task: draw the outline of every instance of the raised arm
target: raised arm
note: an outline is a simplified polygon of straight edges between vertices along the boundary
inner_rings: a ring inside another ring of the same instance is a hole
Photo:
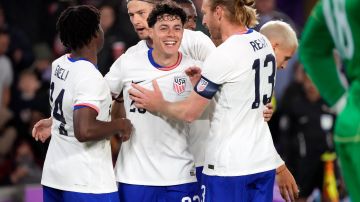
[[[129,90],[130,98],[135,101],[135,106],[139,108],[144,108],[151,112],[157,112],[166,116],[170,118],[191,122],[199,118],[207,106],[210,100],[203,97],[192,91],[189,97],[183,101],[177,102],[169,102],[164,99],[162,93],[155,79],[153,82],[154,91],[145,88],[137,84],[132,84],[134,89]]]

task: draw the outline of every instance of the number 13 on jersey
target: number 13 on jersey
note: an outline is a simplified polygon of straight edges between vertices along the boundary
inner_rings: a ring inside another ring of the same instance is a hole
[[[252,68],[255,72],[255,84],[254,82],[255,88],[255,99],[253,103],[252,104],[252,109],[256,109],[259,108],[260,104],[260,84],[262,83],[261,78],[263,78],[261,75],[262,71],[265,68],[271,68],[271,74],[267,77],[267,81],[266,81],[270,86],[271,84],[271,90],[268,92],[262,92],[262,100],[264,105],[265,105],[270,102],[273,95],[273,91],[275,83],[276,68],[276,64],[274,55],[272,54],[268,54],[265,59],[263,63],[262,63],[260,59],[258,59],[254,60],[254,62],[252,66]]]

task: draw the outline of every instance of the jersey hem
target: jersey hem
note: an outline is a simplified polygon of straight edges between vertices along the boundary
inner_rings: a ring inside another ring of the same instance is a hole
[[[195,175],[192,179],[187,179],[170,182],[167,181],[166,183],[162,182],[157,182],[141,181],[125,179],[117,179],[115,180],[119,183],[131,184],[136,185],[153,186],[171,186],[185,184],[190,183],[197,182],[196,177]]]
[[[64,191],[69,191],[74,192],[85,193],[102,194],[117,192],[118,191],[117,184],[115,184],[113,188],[103,189],[99,188],[101,187],[97,187],[89,188],[90,187],[85,188],[73,187],[67,188],[63,186],[58,185],[47,182],[41,182],[41,185],[56,189]],[[90,191],[90,190],[94,190],[95,191]]]
[[[204,165],[203,174],[205,174],[211,176],[242,176],[255,174],[272,170],[276,169],[278,167],[284,163],[279,163],[280,165],[275,164],[272,166],[270,166],[258,169],[247,170],[243,171],[232,172],[220,171],[214,171],[210,170],[206,167]]]

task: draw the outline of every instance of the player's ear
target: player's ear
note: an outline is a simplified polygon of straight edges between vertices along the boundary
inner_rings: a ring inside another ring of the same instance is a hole
[[[223,7],[222,8],[219,4],[218,6],[216,6],[214,13],[219,21],[220,20],[222,19],[224,14],[224,10]]]
[[[275,52],[275,49],[279,48],[279,45],[281,45],[277,42],[271,42],[272,47]]]

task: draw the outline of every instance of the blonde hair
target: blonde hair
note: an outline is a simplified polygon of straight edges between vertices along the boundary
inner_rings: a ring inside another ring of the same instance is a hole
[[[216,8],[216,7],[221,5],[222,6],[226,8],[228,12],[227,15],[228,20],[235,23],[243,25],[249,27],[253,27],[258,23],[257,18],[256,10],[253,8],[255,4],[255,0],[209,0],[211,9],[213,12]]]
[[[261,33],[267,37],[271,43],[278,43],[280,47],[288,48],[292,48],[296,49],[298,46],[298,41],[296,33],[292,27],[287,23],[282,21],[274,20],[276,21],[270,21],[266,23],[261,27],[260,32]]]

